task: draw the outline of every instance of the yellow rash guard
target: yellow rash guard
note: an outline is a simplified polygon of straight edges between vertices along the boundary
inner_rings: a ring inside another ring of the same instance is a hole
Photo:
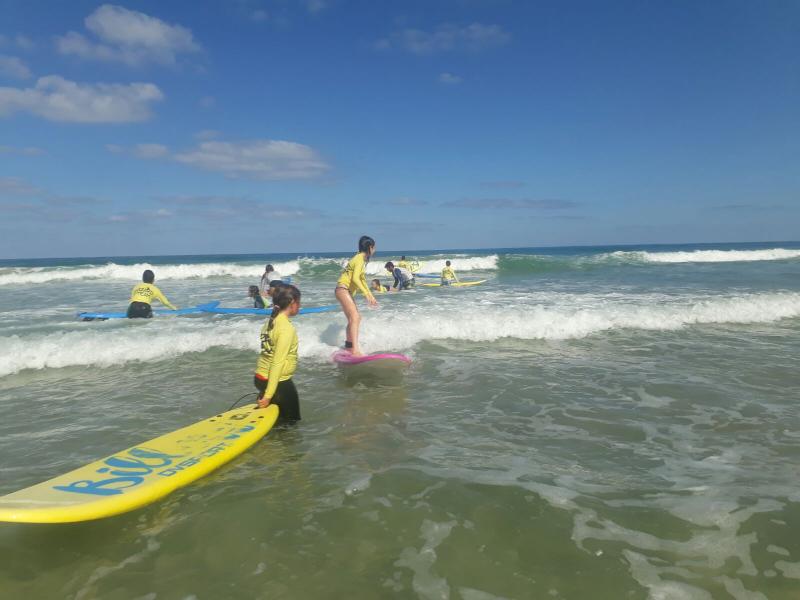
[[[337,286],[345,286],[353,296],[358,290],[369,299],[375,299],[366,282],[365,265],[365,255],[359,252],[349,261],[337,282]]]
[[[458,280],[452,267],[445,267],[442,271],[441,278],[444,280],[452,280],[457,282]]]
[[[410,263],[407,261],[399,261],[396,265],[397,267],[405,269],[409,271],[411,271]]]
[[[134,287],[131,293],[130,302],[140,302],[148,304],[151,304],[153,300],[158,300],[169,309],[176,310],[176,307],[170,303],[155,284],[141,283]]]
[[[298,340],[295,328],[286,315],[281,313],[273,321],[273,328],[269,330],[269,321],[265,322],[261,330],[261,352],[259,356],[255,373],[257,377],[268,381],[263,397],[270,400],[274,395],[279,382],[286,381],[292,377],[297,367]]]

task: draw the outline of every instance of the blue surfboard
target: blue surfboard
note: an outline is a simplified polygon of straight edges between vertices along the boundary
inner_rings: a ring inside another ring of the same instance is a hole
[[[250,315],[260,315],[267,316],[271,314],[271,309],[243,308],[229,308],[213,306],[213,307],[204,308],[202,312],[214,314]],[[326,312],[337,309],[340,305],[327,305],[315,307],[306,307],[300,308],[298,314],[309,314]]]
[[[201,313],[208,309],[215,308],[221,301],[215,301],[195,306],[176,310],[164,309],[157,309],[153,310],[154,316],[166,316],[170,315],[175,316]],[[127,312],[81,312],[77,314],[78,319],[85,321],[116,319],[127,318]]]

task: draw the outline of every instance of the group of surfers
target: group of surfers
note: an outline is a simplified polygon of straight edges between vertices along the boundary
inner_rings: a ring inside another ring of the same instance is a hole
[[[290,422],[300,421],[299,395],[292,379],[298,363],[298,337],[290,318],[298,314],[301,302],[301,293],[297,286],[284,282],[271,264],[267,264],[259,286],[250,286],[249,292],[257,307],[265,308],[263,296],[271,298],[272,312],[260,330],[260,350],[254,375],[254,384],[258,392],[257,403],[262,409],[273,403],[279,405],[281,421]],[[358,251],[347,263],[336,283],[334,294],[341,306],[347,322],[344,348],[356,356],[363,356],[359,343],[359,334],[361,317],[353,296],[358,292],[362,293],[371,307],[379,305],[372,292],[402,291],[414,286],[412,266],[403,255],[396,265],[390,261],[383,266],[395,279],[392,287],[382,285],[379,279],[373,279],[371,287],[367,285],[366,266],[376,250],[375,239],[362,235],[358,242]],[[127,314],[128,318],[148,318],[152,316],[151,301],[157,300],[170,309],[176,309],[154,283],[154,273],[149,269],[143,272],[142,282],[133,288]],[[459,282],[449,260],[442,272],[442,285]]]

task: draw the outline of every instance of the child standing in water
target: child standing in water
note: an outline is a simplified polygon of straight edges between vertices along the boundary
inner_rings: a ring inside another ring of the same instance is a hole
[[[169,309],[176,310],[177,308],[169,302],[157,286],[154,285],[154,272],[148,269],[143,272],[142,283],[134,287],[131,293],[130,303],[127,312],[127,318],[152,318],[152,312],[151,301],[158,300]]]
[[[343,311],[348,321],[346,332],[345,349],[349,349],[354,356],[363,356],[359,344],[359,329],[361,317],[353,297],[356,291],[360,291],[366,298],[370,306],[377,306],[378,304],[367,285],[365,271],[366,264],[375,251],[375,242],[370,236],[362,236],[359,240],[358,253],[352,257],[346,266],[336,285],[335,296],[342,306]]]
[[[259,392],[258,401],[259,407],[265,408],[271,403],[275,403],[280,409],[279,417],[281,421],[300,421],[299,397],[292,378],[297,365],[298,341],[296,331],[289,318],[296,315],[300,307],[301,292],[293,285],[283,285],[274,292],[272,299],[274,304],[271,317],[263,326],[261,332],[261,350],[254,377],[254,384]]]

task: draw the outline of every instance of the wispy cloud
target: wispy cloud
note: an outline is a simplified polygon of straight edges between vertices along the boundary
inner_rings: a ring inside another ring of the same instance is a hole
[[[43,194],[44,190],[30,184],[19,178],[13,177],[0,177],[0,196],[26,196]]]
[[[426,201],[414,198],[406,197],[399,197],[387,201],[386,204],[394,206],[406,207],[419,206],[424,206],[430,204]]]
[[[319,178],[330,170],[330,166],[321,158],[317,151],[306,145],[288,141],[266,140],[253,140],[240,142],[204,141],[192,150],[173,155],[174,159],[188,166],[210,171],[219,172],[230,178],[244,178],[260,180],[289,180],[296,179],[305,180]]]
[[[45,154],[44,150],[40,148],[31,146],[25,147],[17,147],[2,145],[0,145],[0,154],[18,155],[25,156],[40,156]]]
[[[34,87],[26,88],[0,87],[0,116],[7,116],[16,112],[26,112],[53,121],[85,123],[118,123],[144,121],[151,117],[150,108],[152,103],[162,100],[164,96],[156,85],[149,83],[115,84],[85,84],[73,82],[55,75],[38,78]]]
[[[501,180],[497,181],[484,181],[479,183],[479,187],[490,189],[516,189],[524,187],[525,183],[520,181],[506,180]]]
[[[255,198],[236,196],[168,196],[155,199],[171,213],[183,219],[191,218],[209,221],[241,220],[252,221],[253,215],[272,220],[294,220],[317,219],[325,216],[317,210],[299,206],[277,204]]]
[[[465,198],[446,202],[441,205],[446,207],[476,209],[481,210],[513,210],[517,209],[551,211],[552,210],[560,210],[576,208],[580,205],[574,201],[555,199],[527,199],[505,198]]]
[[[419,55],[429,55],[439,53],[461,51],[479,51],[509,43],[512,36],[499,25],[486,25],[479,23],[474,23],[466,26],[460,26],[452,24],[443,24],[433,31],[427,31],[410,28],[395,32],[389,36],[378,41],[374,47],[382,50],[398,48]]]
[[[20,79],[26,79],[31,78],[32,74],[26,63],[17,57],[6,55],[0,55],[0,76],[5,76]]]
[[[459,84],[464,80],[459,76],[451,73],[445,72],[439,75],[438,80],[440,83],[448,85],[455,85]]]
[[[166,156],[170,153],[168,147],[160,144],[150,143],[145,143],[143,144],[138,144],[135,146],[133,151],[135,156],[139,158],[150,159],[161,158]]]
[[[34,42],[29,38],[23,35],[19,34],[15,36],[9,36],[0,34],[0,47],[14,47],[25,51],[32,50],[35,46]]]
[[[97,40],[95,41],[80,33],[72,31],[56,39],[57,50],[62,54],[76,56],[82,59],[116,62],[120,62],[133,66],[151,63],[175,65],[179,55],[198,52],[202,49],[194,39],[191,30],[182,26],[169,24],[159,19],[140,12],[109,4],[103,4],[84,20],[85,26]]]

